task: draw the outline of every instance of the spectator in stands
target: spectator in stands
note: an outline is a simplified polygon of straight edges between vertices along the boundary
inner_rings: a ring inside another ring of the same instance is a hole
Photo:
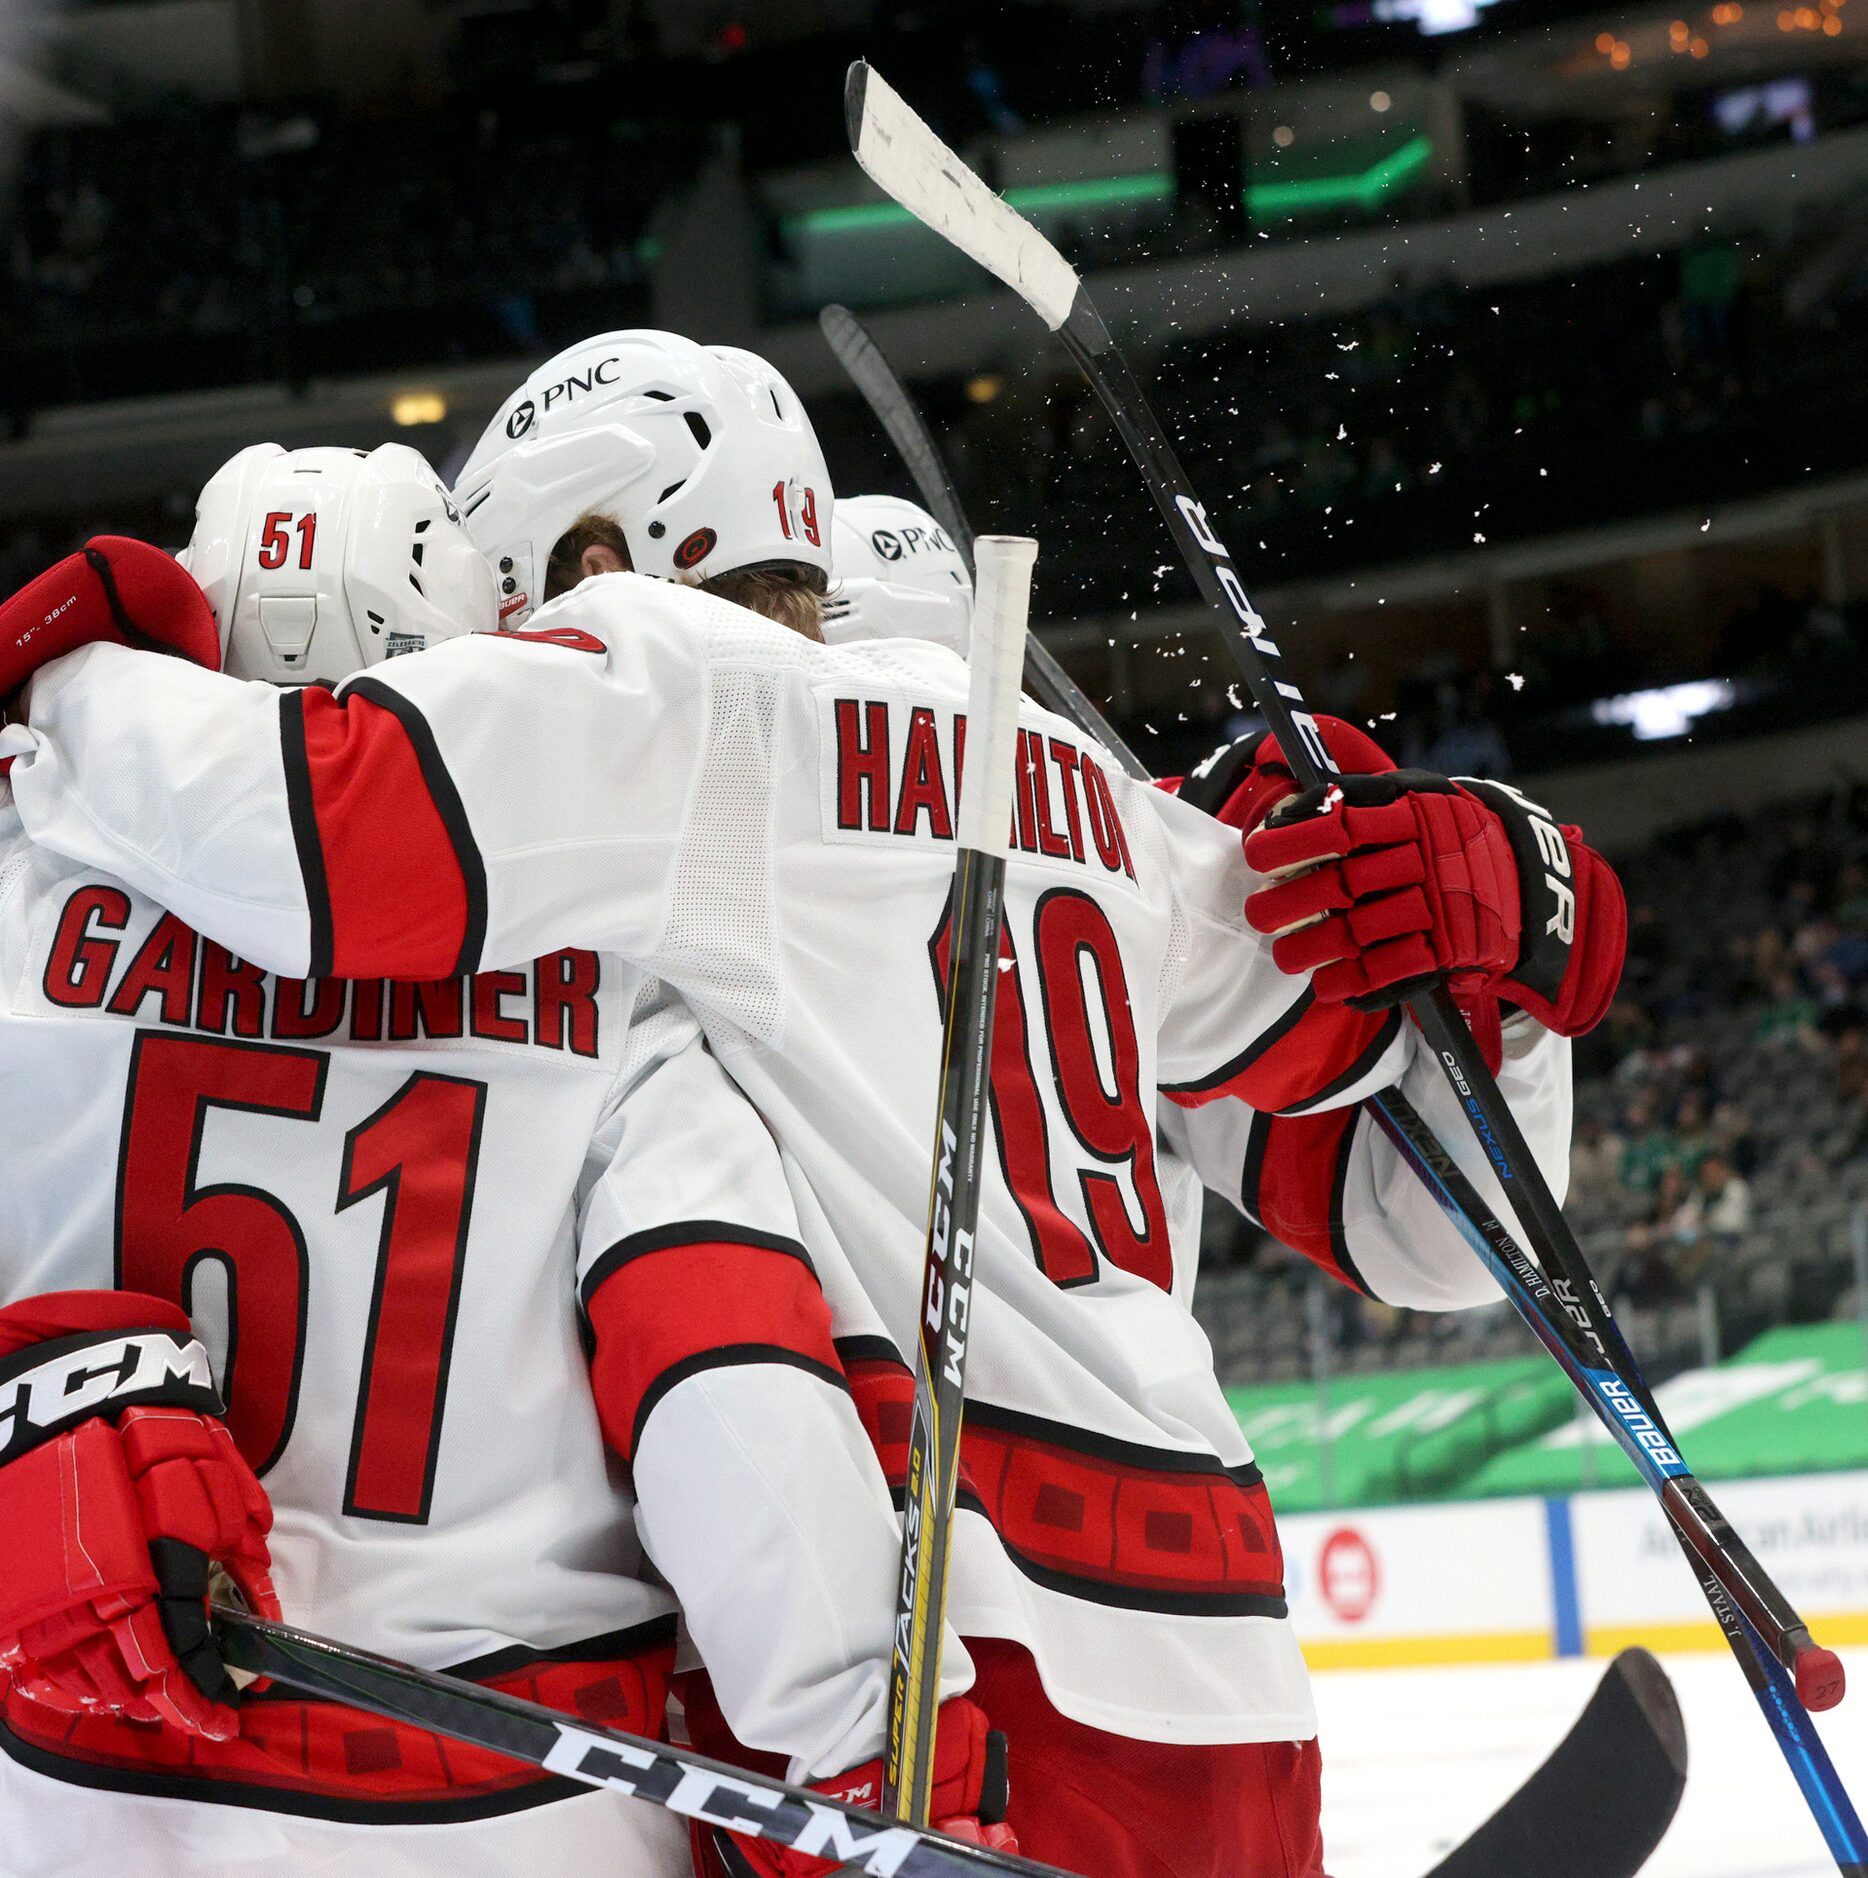
[[[1728,1100],[1719,1103],[1712,1114],[1711,1133],[1718,1154],[1733,1168],[1748,1179],[1756,1172],[1759,1158],[1758,1144],[1745,1111],[1736,1103]]]
[[[1573,1201],[1584,1206],[1600,1205],[1614,1194],[1619,1184],[1619,1168],[1625,1144],[1620,1133],[1609,1127],[1599,1113],[1586,1111],[1578,1114],[1573,1132],[1570,1192]]]
[[[1821,1023],[1821,1029],[1832,1045],[1837,1099],[1846,1106],[1858,1104],[1868,1097],[1868,1015],[1859,1004],[1846,1004],[1826,1013]]]
[[[1768,869],[1767,883],[1774,900],[1805,904],[1812,913],[1826,910],[1833,899],[1840,865],[1813,819],[1806,816],[1793,821],[1786,832],[1783,847]]]
[[[1622,1187],[1633,1194],[1653,1194],[1660,1190],[1669,1170],[1678,1172],[1677,1144],[1670,1130],[1659,1120],[1653,1098],[1644,1092],[1636,1096],[1628,1105],[1626,1136],[1616,1173]]]
[[[1857,859],[1844,864],[1837,875],[1835,914],[1842,925],[1856,935],[1868,934],[1868,866]]]
[[[1701,1163],[1670,1224],[1676,1246],[1727,1251],[1734,1250],[1752,1221],[1749,1183],[1718,1154],[1709,1154]],[[1691,1269],[1698,1270],[1706,1262],[1703,1256]],[[1679,1265],[1682,1277],[1688,1275],[1688,1267]]]
[[[1681,1269],[1677,1256],[1676,1225],[1689,1196],[1686,1177],[1676,1162],[1668,1161],[1660,1165],[1643,1216],[1627,1229],[1624,1242],[1624,1263],[1612,1287],[1635,1304],[1643,1307],[1668,1302],[1682,1294]]]
[[[1815,1027],[1818,1011],[1814,1000],[1802,989],[1794,972],[1788,969],[1781,969],[1772,974],[1769,986],[1769,1001],[1759,1015],[1754,1033],[1757,1043],[1774,1046],[1794,1045],[1812,1050],[1819,1040]]]
[[[1709,1104],[1697,1089],[1689,1089],[1679,1098],[1674,1115],[1675,1154],[1678,1163],[1689,1179],[1694,1178],[1705,1160],[1716,1152],[1716,1144],[1710,1122]]]
[[[1488,670],[1450,681],[1441,688],[1440,729],[1428,749],[1425,766],[1439,773],[1508,780],[1513,772],[1511,756],[1495,717],[1495,680]]]

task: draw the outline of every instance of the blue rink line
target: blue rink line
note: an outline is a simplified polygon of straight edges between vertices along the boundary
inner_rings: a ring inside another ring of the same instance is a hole
[[[1569,1498],[1552,1496],[1544,1499],[1544,1507],[1553,1607],[1553,1654],[1558,1657],[1579,1657],[1585,1652],[1577,1578],[1571,1504]]]

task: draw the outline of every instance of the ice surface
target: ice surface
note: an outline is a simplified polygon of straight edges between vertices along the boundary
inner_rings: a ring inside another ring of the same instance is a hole
[[[1324,1759],[1324,1847],[1331,1878],[1417,1878],[1498,1806],[1568,1730],[1607,1664],[1599,1658],[1544,1663],[1326,1672],[1315,1677]],[[1646,1870],[1654,1878],[1822,1878],[1836,1871],[1737,1666],[1723,1652],[1663,1657],[1679,1696],[1688,1734],[1689,1778],[1679,1816]],[[1868,1811],[1868,1648],[1841,1651],[1851,1684],[1847,1699],[1819,1722],[1819,1731],[1859,1810]]]

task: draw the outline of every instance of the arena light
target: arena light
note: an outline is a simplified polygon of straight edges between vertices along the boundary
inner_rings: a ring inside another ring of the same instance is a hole
[[[1498,0],[1373,0],[1372,13],[1376,20],[1384,22],[1412,21],[1424,37],[1467,30],[1478,24],[1481,12],[1495,4]]]
[[[1372,208],[1415,175],[1429,160],[1434,149],[1430,137],[1418,135],[1362,170],[1283,181],[1248,182],[1246,193],[1249,214],[1279,218],[1312,209],[1345,206]],[[1015,187],[1005,191],[1005,199],[1020,212],[1086,211],[1173,199],[1174,181],[1167,172],[1145,172],[1111,177]],[[914,219],[898,205],[887,201],[824,207],[787,218],[784,225],[787,235],[851,234],[911,225]]]
[[[447,417],[448,403],[439,392],[428,390],[400,393],[392,401],[391,416],[395,424],[402,427],[412,427],[440,423]]]
[[[1371,210],[1420,171],[1433,154],[1432,141],[1419,134],[1360,173],[1248,184],[1246,195],[1251,214],[1262,217],[1290,216],[1312,209],[1353,206]]]
[[[1589,707],[1592,720],[1601,725],[1627,725],[1638,742],[1663,740],[1686,735],[1698,718],[1728,709],[1737,701],[1737,689],[1729,679],[1713,679],[1685,682],[1595,700]]]

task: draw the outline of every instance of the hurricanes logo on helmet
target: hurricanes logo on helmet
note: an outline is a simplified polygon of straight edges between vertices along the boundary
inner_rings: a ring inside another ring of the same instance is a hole
[[[523,435],[532,427],[536,414],[536,408],[532,399],[528,398],[517,407],[508,419],[505,427],[508,437],[516,440]]]
[[[711,528],[703,527],[696,530],[683,540],[674,552],[673,559],[676,566],[684,570],[692,569],[712,551],[717,542],[717,533]]]

